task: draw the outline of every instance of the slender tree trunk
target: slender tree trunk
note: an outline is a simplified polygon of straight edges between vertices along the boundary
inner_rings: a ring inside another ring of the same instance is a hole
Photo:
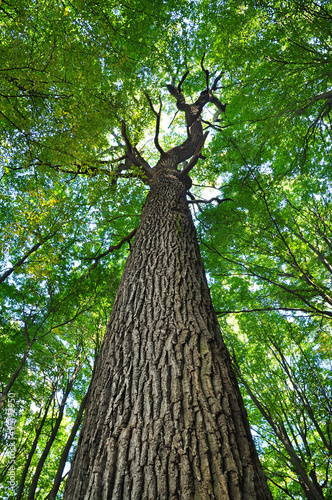
[[[8,383],[2,392],[0,399],[0,412],[1,412],[3,408],[8,395],[11,389],[19,375],[22,369],[25,365],[25,363],[30,353],[32,345],[32,342],[29,342],[22,357],[19,365],[11,377]]]
[[[16,498],[15,500],[21,500],[24,489],[26,479],[30,466],[32,459],[38,444],[39,438],[46,420],[49,409],[54,397],[55,389],[54,389],[47,402],[45,407],[44,414],[39,425],[36,429],[36,435],[29,453],[27,458],[23,472],[20,481]]]
[[[73,374],[68,382],[60,404],[59,409],[59,413],[56,420],[55,425],[47,442],[38,463],[33,477],[31,483],[28,495],[26,500],[34,500],[39,478],[43,468],[45,462],[48,456],[52,446],[56,438],[57,433],[59,429],[63,418],[65,406],[67,400],[75,381],[81,366],[80,360],[77,360],[75,368]]]
[[[284,447],[289,456],[292,467],[300,479],[300,483],[305,497],[309,500],[324,500],[322,490],[316,479],[316,485],[309,473],[309,476],[302,464],[300,457],[297,454],[290,439],[283,423],[279,424],[273,419],[271,415],[255,395],[246,381],[243,377],[239,366],[236,361],[235,356],[234,357],[234,361],[238,375],[254,404],[269,424]]]
[[[233,499],[272,499],[255,450],[240,392],[231,368],[230,357],[223,342],[211,301],[190,212],[185,197],[185,188],[178,171],[168,167],[167,157],[162,165],[155,167],[141,221],[120,284],[97,365],[77,450],[66,487],[64,500],[137,499]]]
[[[78,430],[82,420],[83,415],[86,405],[88,397],[88,391],[82,401],[74,423],[64,449],[62,453],[57,471],[52,488],[52,489],[45,499],[46,500],[55,500],[62,481],[63,481],[63,473],[68,457],[69,452],[73,443]]]

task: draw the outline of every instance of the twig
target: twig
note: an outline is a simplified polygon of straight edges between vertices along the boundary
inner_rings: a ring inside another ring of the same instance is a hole
[[[177,115],[179,110],[178,109],[175,113],[173,118],[169,126],[167,127],[170,128],[171,127]]]

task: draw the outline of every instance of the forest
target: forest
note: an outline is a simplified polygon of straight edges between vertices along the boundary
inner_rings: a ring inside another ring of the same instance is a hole
[[[0,498],[21,500],[62,500],[89,395],[93,414],[92,377],[101,378],[96,365],[112,309],[128,319],[129,294],[116,299],[117,288],[125,290],[124,265],[153,268],[154,257],[159,263],[161,301],[167,301],[167,286],[179,286],[172,310],[178,324],[187,316],[182,332],[199,328],[179,297],[193,295],[194,284],[176,275],[183,268],[189,274],[195,267],[189,243],[183,243],[187,230],[178,206],[165,210],[165,238],[174,238],[174,259],[180,259],[174,280],[163,255],[162,223],[150,242],[140,229],[149,211],[153,182],[162,160],[177,154],[175,173],[185,187],[187,218],[191,216],[215,313],[206,315],[216,317],[244,403],[252,436],[271,496],[276,500],[332,500],[332,215],[332,3],[328,0],[0,0],[0,219],[1,223],[0,266]],[[112,490],[65,498],[155,499],[170,498],[233,500],[240,498],[231,484],[207,491],[183,482],[185,463],[175,458],[168,461],[168,480],[162,485],[146,465],[145,478],[152,477],[150,486],[137,484],[127,473],[111,479]],[[123,374],[112,411],[124,411],[130,384],[135,382],[135,366],[124,364],[114,371],[113,384],[122,368]],[[209,380],[216,366],[201,338],[198,358],[201,376]],[[134,293],[155,303],[156,286],[146,270]],[[146,407],[156,411],[155,385],[150,386],[147,379],[138,381]],[[181,384],[188,383],[190,336],[186,333],[181,361]],[[128,340],[124,335],[121,347],[113,347],[117,367],[125,355]],[[172,353],[166,339],[158,358],[160,366]],[[162,321],[154,318],[153,330],[170,335]],[[169,377],[170,392],[179,390],[172,373]],[[139,265],[135,256],[146,251],[146,262]],[[243,499],[268,499],[249,492]],[[211,485],[218,474],[210,463]],[[209,433],[207,440],[212,455],[214,442]],[[157,469],[155,456],[148,467]],[[173,465],[180,477],[171,476]]]

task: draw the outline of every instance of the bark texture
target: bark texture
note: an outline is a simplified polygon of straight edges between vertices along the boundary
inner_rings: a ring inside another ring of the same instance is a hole
[[[186,199],[186,192],[191,182],[187,174],[196,164],[206,137],[203,133],[200,115],[205,103],[219,101],[213,94],[220,76],[216,79],[211,89],[207,88],[192,105],[186,103],[180,88],[188,72],[177,87],[167,85],[168,91],[176,98],[178,110],[185,112],[188,136],[184,143],[164,152],[158,142],[159,114],[154,111],[158,117],[155,142],[161,155],[158,164],[152,169],[131,145],[123,123],[122,132],[127,148],[129,162],[142,168],[150,183],[150,189],[131,251],[124,270],[97,364],[77,449],[64,494],[64,500],[195,500],[215,499],[222,500],[271,500],[271,496],[252,441],[247,417],[237,383],[232,371],[230,358],[221,336],[206,280],[193,223]],[[176,166],[190,158],[190,162],[179,172]]]
[[[165,168],[159,164],[155,169],[138,231],[121,280],[100,355],[76,454],[64,497],[68,500],[145,499],[271,499],[270,494],[254,448],[243,403],[212,305],[190,212],[187,205],[184,185],[177,170]]]

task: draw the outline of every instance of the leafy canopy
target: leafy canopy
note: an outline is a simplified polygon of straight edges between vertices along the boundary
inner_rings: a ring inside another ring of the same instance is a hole
[[[216,95],[227,105],[225,113],[216,114],[212,104],[202,116],[210,132],[203,155],[192,172],[193,184],[189,197],[215,305],[230,348],[274,498],[301,498],[309,484],[327,498],[331,483],[330,465],[331,335],[331,137],[331,2],[322,0],[268,1],[213,0],[193,1],[64,1],[3,0],[0,6],[0,91],[1,231],[0,318],[2,390],[12,381],[17,404],[17,475],[23,475],[27,453],[33,449],[33,428],[43,428],[26,477],[25,493],[51,433],[53,419],[60,414],[58,402],[79,359],[84,360],[70,394],[58,436],[43,467],[37,489],[39,496],[48,494],[58,464],[57,460],[86,389],[116,288],[147,191],[146,180],[139,168],[127,169],[120,121],[125,120],[129,139],[153,166],[159,156],[154,147],[155,117],[143,92],[147,93],[156,107],[162,98],[161,143],[166,148],[181,143],[186,134],[181,113],[176,113],[174,100],[166,89],[166,83],[178,84],[187,68],[190,74],[182,86],[184,94],[193,101],[206,86],[207,68],[211,78],[223,71]],[[285,444],[286,434],[304,471],[299,471]],[[8,460],[1,472],[7,493],[13,494],[8,480]],[[9,444],[3,420],[3,443]]]

